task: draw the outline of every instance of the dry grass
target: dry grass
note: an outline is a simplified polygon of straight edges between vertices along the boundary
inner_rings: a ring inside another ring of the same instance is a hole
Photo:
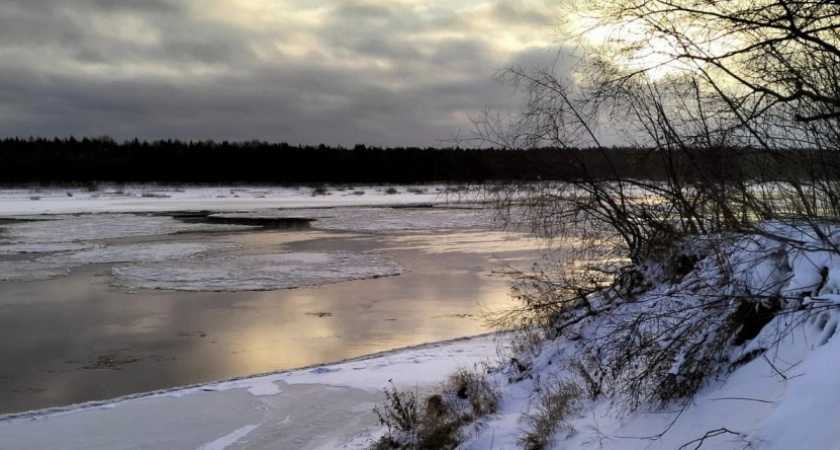
[[[543,450],[552,445],[558,432],[563,431],[570,433],[575,432],[568,422],[570,417],[578,413],[581,407],[581,399],[584,392],[576,385],[569,382],[560,382],[542,392],[535,413],[526,415],[526,420],[530,429],[517,441],[523,450]]]
[[[369,446],[368,450],[454,450],[463,440],[463,432],[466,427],[482,417],[495,413],[498,408],[499,394],[487,381],[485,376],[477,372],[462,369],[450,377],[438,392],[427,397],[422,402],[418,401],[416,393],[411,391],[400,391],[394,387],[385,390],[386,402],[374,409],[382,425],[387,428],[386,434]]]

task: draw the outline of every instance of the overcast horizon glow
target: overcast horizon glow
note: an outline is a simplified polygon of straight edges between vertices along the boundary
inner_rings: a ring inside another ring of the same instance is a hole
[[[515,110],[520,100],[492,79],[497,69],[513,63],[529,66],[549,63],[556,55],[558,8],[554,0],[285,0],[0,0],[0,137],[75,137],[108,135],[116,139],[168,139],[263,140],[327,145],[435,146],[470,127],[468,117],[487,107]]]

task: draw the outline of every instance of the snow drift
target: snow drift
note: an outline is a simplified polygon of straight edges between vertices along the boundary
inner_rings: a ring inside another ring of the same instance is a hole
[[[579,398],[553,430],[550,449],[766,449],[771,450],[840,448],[840,433],[834,423],[836,397],[840,394],[840,343],[836,336],[840,305],[840,261],[837,250],[840,230],[773,223],[764,225],[760,235],[693,242],[685,251],[697,257],[692,269],[676,280],[661,263],[634,268],[644,277],[640,294],[622,297],[612,290],[592,300],[590,314],[579,307],[558,316],[558,335],[533,350],[516,353],[516,363],[502,366],[493,375],[503,394],[500,414],[487,420],[459,449],[519,448],[532,430],[532,418],[545,413],[539,399],[568,382],[580,387]]]

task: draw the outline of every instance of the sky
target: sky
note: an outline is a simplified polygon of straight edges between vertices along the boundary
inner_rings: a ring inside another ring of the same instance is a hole
[[[0,0],[0,137],[109,136],[118,139],[165,139],[264,140],[302,144],[408,146],[444,146],[455,136],[468,137],[470,122],[485,107],[516,110],[521,99],[492,79],[497,70],[510,64],[545,65],[556,57],[558,1],[552,0]]]

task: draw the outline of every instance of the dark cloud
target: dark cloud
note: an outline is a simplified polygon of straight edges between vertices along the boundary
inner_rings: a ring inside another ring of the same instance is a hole
[[[543,27],[548,31],[556,24],[557,20],[552,13],[553,9],[549,8],[544,5],[540,8],[534,8],[522,7],[521,2],[515,2],[511,0],[500,0],[493,5],[492,10],[492,14],[495,20],[499,23],[511,25],[513,24],[538,27]]]
[[[95,8],[105,10],[125,10],[160,13],[174,14],[178,14],[184,11],[182,2],[177,0],[144,0],[140,1],[136,0],[86,0]],[[41,0],[45,2],[50,0]],[[77,2],[80,0],[73,0]]]
[[[305,3],[287,2],[285,11],[269,0],[255,11],[231,2],[185,0],[0,0],[0,129],[0,136],[57,136],[110,135],[116,138],[259,139],[350,145],[361,142],[379,145],[435,145],[469,125],[465,117],[488,105],[515,109],[518,100],[492,80],[494,69],[515,61],[535,64],[551,60],[551,52],[539,51],[546,43],[525,44],[515,51],[483,30],[504,24],[508,33],[522,32],[525,43],[535,27],[551,15],[533,6],[517,8],[520,3],[461,1],[426,6],[405,1],[337,1],[319,10],[303,11]]]
[[[1,7],[6,10],[14,9],[23,10],[28,10],[45,13],[53,13],[57,10],[64,7],[79,11],[131,11],[165,13],[179,13],[183,11],[185,2],[180,0],[73,0],[71,5],[65,0],[3,0]]]
[[[342,21],[362,24],[378,21],[391,21],[398,17],[393,7],[386,4],[379,4],[362,1],[346,1],[335,8],[332,16]]]

